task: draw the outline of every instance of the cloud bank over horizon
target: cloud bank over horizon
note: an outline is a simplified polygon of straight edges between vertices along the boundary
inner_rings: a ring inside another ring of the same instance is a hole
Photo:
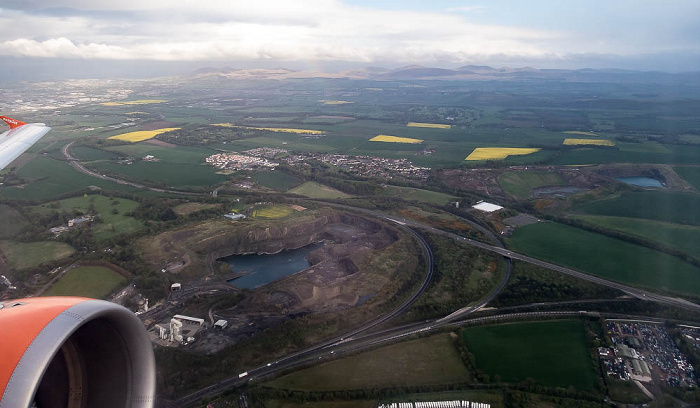
[[[530,64],[543,67],[573,67],[600,66],[647,69],[689,70],[695,67],[700,53],[697,40],[700,30],[696,17],[700,11],[700,2],[677,0],[638,2],[623,0],[611,3],[592,0],[579,10],[571,3],[567,8],[537,0],[524,4],[502,0],[450,2],[437,0],[430,6],[398,5],[390,0],[373,2],[330,0],[307,0],[300,2],[265,0],[254,2],[215,0],[200,2],[188,0],[125,0],[118,2],[98,0],[6,0],[0,8],[0,56],[59,59],[161,61],[210,61],[331,63],[453,66],[469,64]]]

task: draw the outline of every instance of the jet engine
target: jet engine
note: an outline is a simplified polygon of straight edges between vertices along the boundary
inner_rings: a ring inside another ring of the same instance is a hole
[[[0,408],[81,408],[88,407],[111,408],[153,408],[155,400],[155,365],[151,343],[142,322],[130,311],[118,305],[105,301],[73,297],[39,297],[0,302]]]

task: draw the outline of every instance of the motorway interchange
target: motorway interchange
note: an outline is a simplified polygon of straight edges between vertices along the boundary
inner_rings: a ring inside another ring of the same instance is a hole
[[[198,401],[203,397],[217,395],[229,388],[237,387],[257,379],[269,378],[281,372],[327,359],[353,353],[385,343],[445,328],[504,320],[548,317],[552,318],[578,316],[587,312],[583,311],[524,312],[474,318],[467,317],[485,306],[498,294],[508,281],[512,267],[512,259],[529,263],[581,279],[619,290],[635,298],[694,311],[700,311],[700,305],[682,299],[662,295],[615,282],[546,262],[511,251],[502,247],[473,240],[410,220],[396,218],[379,212],[340,204],[323,202],[332,206],[358,212],[392,222],[412,233],[420,243],[427,260],[426,277],[419,289],[395,310],[370,322],[354,330],[304,350],[267,363],[218,382],[175,401],[180,406],[187,406]],[[405,311],[423,292],[429,284],[433,274],[434,265],[432,250],[417,230],[423,230],[451,238],[503,256],[506,262],[506,271],[500,283],[488,294],[475,304],[465,306],[441,318],[423,321],[369,333],[365,333]]]
[[[280,372],[343,354],[352,353],[381,344],[410,336],[440,329],[446,326],[455,326],[507,319],[550,316],[555,317],[575,316],[585,312],[577,311],[537,312],[517,313],[468,319],[469,315],[476,312],[485,306],[501,291],[508,281],[512,268],[512,260],[522,261],[627,293],[631,296],[642,300],[655,302],[700,313],[700,305],[678,298],[663,295],[619,283],[534,258],[508,250],[501,245],[493,245],[457,235],[416,221],[398,218],[376,211],[322,200],[323,204],[350,211],[357,212],[391,222],[411,233],[419,243],[427,261],[425,279],[416,292],[394,310],[367,323],[358,328],[309,348],[237,374],[183,397],[175,402],[179,406],[187,406],[198,401],[203,397],[217,395],[229,388],[240,386],[251,380],[272,376]],[[503,256],[506,262],[506,269],[501,281],[492,291],[475,304],[467,305],[441,318],[419,322],[383,330],[373,333],[363,334],[401,314],[423,293],[430,283],[434,269],[434,263],[432,251],[419,230],[441,235]],[[183,195],[192,193],[154,188],[103,175],[90,171],[80,164],[70,153],[71,142],[63,147],[63,154],[70,163],[80,171],[91,176],[140,188]],[[494,242],[501,243],[490,232],[468,220],[464,220],[484,233]]]

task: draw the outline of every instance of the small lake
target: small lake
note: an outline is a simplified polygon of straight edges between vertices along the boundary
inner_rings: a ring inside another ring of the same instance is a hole
[[[228,257],[223,258],[220,260],[226,262],[234,273],[245,273],[246,275],[227,281],[240,289],[253,289],[267,284],[281,278],[295,273],[307,268],[311,264],[306,260],[310,252],[323,246],[322,244],[312,244],[295,250],[283,251],[279,253],[270,255],[262,254],[233,255]]]
[[[653,178],[647,177],[620,177],[615,179],[621,182],[632,185],[643,187],[663,187],[663,184],[658,180]]]

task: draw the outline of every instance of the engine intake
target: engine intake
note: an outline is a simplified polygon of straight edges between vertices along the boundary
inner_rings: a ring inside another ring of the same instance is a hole
[[[0,401],[0,407],[75,408],[91,407],[110,408],[152,408],[155,400],[155,366],[151,342],[142,323],[131,311],[107,301],[81,299],[79,303],[66,308],[52,319],[38,332],[24,352],[11,375]],[[34,298],[12,303],[11,310],[24,313],[27,320],[41,314],[41,306],[33,305]],[[36,298],[39,303],[51,308],[51,299],[62,300],[64,298]],[[9,307],[0,309],[0,324],[4,313],[9,312]]]

